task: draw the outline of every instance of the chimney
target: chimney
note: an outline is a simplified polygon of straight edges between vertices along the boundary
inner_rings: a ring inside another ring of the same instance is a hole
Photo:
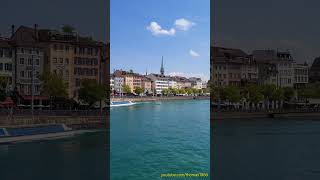
[[[11,28],[11,35],[13,38],[13,36],[15,32],[15,25],[12,25]]]
[[[38,24],[34,24],[35,38],[36,42],[38,39]]]

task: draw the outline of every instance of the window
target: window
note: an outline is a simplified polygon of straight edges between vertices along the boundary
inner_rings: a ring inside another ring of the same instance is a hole
[[[41,86],[37,85],[35,87],[35,93],[41,92],[40,91],[40,87]]]
[[[65,47],[66,52],[67,51],[69,51],[69,46],[67,44]]]
[[[77,68],[74,68],[74,75],[78,74],[77,73]]]
[[[39,61],[41,60],[37,59],[36,60],[36,65],[39,65],[41,63]]]
[[[29,58],[28,61],[28,65],[32,65],[32,59]]]
[[[33,53],[31,48],[30,50],[29,48],[29,54],[32,54]]]
[[[41,76],[40,75],[39,71],[36,71],[36,76],[37,78]]]
[[[57,69],[53,70],[54,74],[57,74],[57,70],[55,70]]]
[[[59,63],[63,63],[63,58],[59,58]]]
[[[20,49],[21,53],[24,53],[24,48],[22,48]]]
[[[3,68],[3,63],[0,63],[0,69],[2,72]]]
[[[69,64],[69,59],[67,57],[65,60],[66,65],[67,64]]]
[[[28,78],[32,78],[32,74],[33,76],[32,72],[33,71],[28,71]]]
[[[61,43],[59,47],[61,47],[58,49],[63,50],[64,48],[64,47]]]
[[[20,58],[20,64],[23,65],[24,63],[24,58]]]
[[[65,74],[68,78],[69,74],[69,71],[67,70],[66,69]]]
[[[21,71],[20,73],[20,77],[24,78],[23,77],[25,76],[24,71]]]
[[[57,49],[57,44],[54,44],[54,47],[53,47],[56,52]]]
[[[57,58],[53,58],[53,63],[57,63]]]
[[[22,84],[20,84],[20,91],[23,95],[24,93],[24,85]]]
[[[5,69],[6,71],[10,71],[10,65],[12,64],[6,63],[5,64]],[[2,69],[2,67],[0,67],[1,71]],[[1,66],[2,66],[2,62],[0,65]]]
[[[36,54],[39,55],[39,50],[36,50]]]

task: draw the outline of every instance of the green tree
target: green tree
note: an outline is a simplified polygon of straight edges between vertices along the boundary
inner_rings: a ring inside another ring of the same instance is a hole
[[[81,87],[79,90],[79,100],[80,100],[84,103],[88,104],[90,109],[94,103],[95,103],[106,98],[106,87],[102,85],[99,85],[97,81],[93,79],[86,79],[81,81]]]
[[[172,88],[171,91],[173,95],[175,95],[179,94],[179,90],[176,88]]]
[[[125,86],[124,84],[122,88],[124,93],[131,93],[131,90],[130,86],[125,84]]]
[[[48,72],[44,72],[40,77],[40,78],[42,82],[42,93],[52,98],[61,97],[66,97],[68,96],[67,89],[68,85],[64,81],[62,77],[62,76],[59,75],[54,73]]]
[[[135,93],[139,95],[143,93],[144,91],[144,89],[140,87],[136,87],[134,90]]]
[[[186,92],[186,90],[184,89],[179,89],[178,92],[180,94],[185,94]]]
[[[187,94],[190,95],[194,92],[193,91],[191,88],[187,88],[186,91]]]
[[[254,106],[258,103],[264,99],[261,88],[259,86],[252,84],[248,85],[244,90],[244,94],[246,98],[248,101],[249,102],[253,103]]]
[[[224,91],[225,91],[226,99],[228,99],[230,103],[238,103],[241,99],[240,89],[236,87],[232,86],[227,86],[229,87],[226,87]]]
[[[295,90],[291,87],[285,87],[284,89],[283,87],[284,95],[283,93],[284,97],[284,100],[289,101],[293,98],[295,94]]]
[[[162,95],[168,96],[167,95],[169,94],[169,90],[167,89],[163,89],[162,91]]]
[[[68,33],[72,33],[76,30],[75,29],[73,26],[65,24],[64,26],[63,24],[62,30],[63,32]]]

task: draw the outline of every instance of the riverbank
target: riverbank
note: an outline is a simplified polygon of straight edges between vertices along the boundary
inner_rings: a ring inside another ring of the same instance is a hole
[[[271,119],[278,118],[297,118],[308,119],[313,118],[320,119],[320,112],[293,112],[295,111],[289,112],[221,112],[211,111],[211,121],[218,120],[227,120],[248,119],[267,118]]]
[[[130,102],[141,102],[156,101],[160,101],[177,100],[203,100],[205,99],[210,100],[210,97],[208,96],[158,96],[149,96],[145,97],[111,97],[111,102],[132,101]]]

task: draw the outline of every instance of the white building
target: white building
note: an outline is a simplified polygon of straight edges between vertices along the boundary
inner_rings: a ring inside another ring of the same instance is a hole
[[[189,78],[190,83],[191,81],[191,87],[197,89],[202,89],[202,82],[201,78],[191,77],[192,78]]]
[[[169,84],[170,78],[171,77],[159,74],[150,74],[146,76],[150,79],[151,79],[152,83],[152,88],[154,91],[156,95],[162,95],[162,91],[169,88]]]
[[[207,86],[208,82],[206,81],[202,81],[202,87],[203,89],[207,88]]]
[[[296,88],[305,87],[305,85],[309,82],[308,78],[309,80],[309,69],[308,64],[304,63],[306,64],[294,64],[294,87]]]
[[[178,85],[176,81],[170,80],[168,83],[168,87],[171,88],[178,88]]]
[[[114,77],[112,76],[110,76],[110,87],[112,93],[114,90]]]
[[[253,53],[253,57],[254,59],[257,63],[259,67],[258,74],[259,72],[259,77],[258,77],[260,84],[273,84],[279,87],[293,87],[294,83],[294,70],[293,66],[294,62],[290,52],[281,52],[273,50],[255,50]]]
[[[118,93],[122,93],[122,88],[124,84],[124,78],[122,77],[114,77],[114,90]]]

